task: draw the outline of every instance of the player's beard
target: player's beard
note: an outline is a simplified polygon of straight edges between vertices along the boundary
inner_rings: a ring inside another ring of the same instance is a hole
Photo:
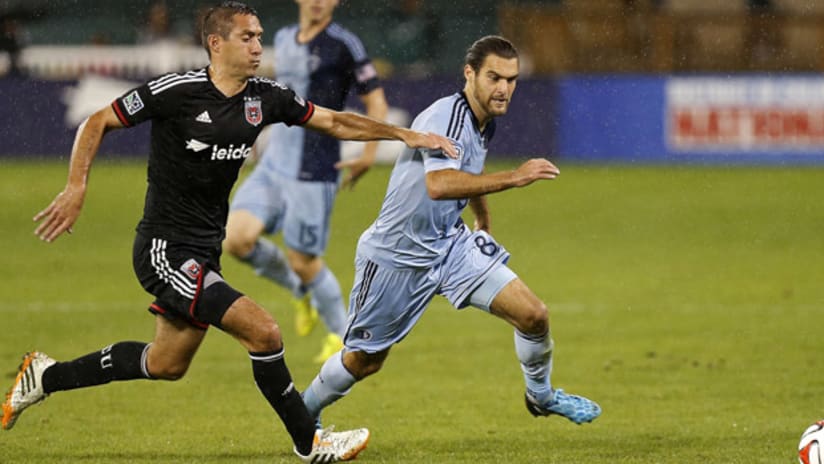
[[[509,99],[499,100],[494,97],[495,96],[490,96],[488,100],[488,112],[490,116],[500,116],[506,114],[508,107],[509,103]]]
[[[481,95],[480,77],[476,76],[472,91],[475,101],[482,105],[484,110],[489,117],[495,117],[503,115],[507,113],[510,98],[505,98],[505,101],[501,102],[503,104],[496,104],[495,95],[496,95],[494,91],[484,97],[484,95]]]

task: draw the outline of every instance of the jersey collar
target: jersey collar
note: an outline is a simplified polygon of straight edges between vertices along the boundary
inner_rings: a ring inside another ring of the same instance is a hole
[[[474,112],[464,91],[462,89],[459,93],[460,96],[465,102],[470,111],[469,111],[473,126],[478,133],[485,139],[491,138],[491,136],[494,131],[495,122],[494,118],[490,119],[483,131],[480,130],[479,122]]]

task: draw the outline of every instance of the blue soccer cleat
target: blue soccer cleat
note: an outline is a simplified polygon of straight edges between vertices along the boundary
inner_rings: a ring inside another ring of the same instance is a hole
[[[598,404],[586,398],[580,396],[567,394],[561,389],[554,390],[554,399],[548,403],[541,405],[528,391],[525,395],[526,407],[531,414],[536,417],[540,416],[559,415],[566,418],[579,425],[586,422],[591,422],[601,415],[601,409]]]

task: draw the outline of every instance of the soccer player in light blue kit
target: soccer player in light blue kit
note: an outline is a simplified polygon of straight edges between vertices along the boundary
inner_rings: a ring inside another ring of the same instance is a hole
[[[360,157],[345,161],[340,161],[340,145],[337,139],[300,128],[280,125],[272,128],[269,140],[257,167],[235,194],[228,219],[224,250],[255,268],[256,272],[291,291],[295,298],[297,334],[308,335],[316,325],[319,313],[329,331],[315,360],[321,363],[341,348],[346,319],[346,310],[337,279],[321,258],[327,246],[332,208],[338,188],[340,169],[349,168],[349,174],[343,181],[343,188],[352,187],[374,162],[378,142],[367,143]],[[296,0],[299,10],[299,22],[276,31],[274,43],[276,78],[301,96],[319,105],[337,110],[342,110],[352,87],[360,96],[368,116],[380,120],[386,117],[388,107],[374,67],[358,37],[331,20],[339,0]],[[273,234],[282,231],[284,235],[286,255],[274,243],[261,237],[265,233]],[[317,312],[310,304],[310,297],[317,307]]]
[[[526,382],[526,407],[533,416],[560,415],[578,424],[593,421],[602,411],[594,401],[553,388],[550,381],[553,345],[550,333],[547,306],[505,265],[510,254],[489,235],[490,217],[484,195],[531,184],[537,180],[554,179],[560,171],[545,158],[530,159],[514,170],[488,174],[483,172],[488,143],[495,131],[495,117],[506,113],[518,76],[518,53],[510,41],[494,35],[477,40],[468,50],[464,68],[465,86],[462,92],[438,100],[416,117],[411,128],[437,133],[455,140],[459,155],[455,160],[438,151],[412,149],[403,151],[396,163],[378,219],[362,234],[357,248],[355,285],[352,289],[344,349],[328,359],[303,395],[309,412],[319,418],[321,410],[346,394],[356,382],[380,370],[391,348],[409,333],[435,295],[445,296],[456,309],[471,305],[505,320],[514,326],[515,349]],[[461,212],[468,204],[476,217],[474,233],[461,219]]]

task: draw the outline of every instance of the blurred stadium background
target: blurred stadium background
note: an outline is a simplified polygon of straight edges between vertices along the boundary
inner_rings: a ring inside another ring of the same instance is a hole
[[[342,0],[335,19],[361,36],[384,78],[390,103],[398,112],[396,123],[424,108],[433,97],[453,92],[460,84],[460,65],[466,47],[481,35],[498,32],[512,39],[523,53],[523,76],[511,113],[500,122],[519,131],[501,130],[491,150],[496,156],[541,153],[568,160],[648,162],[819,163],[824,160],[824,79],[818,74],[824,66],[824,3],[801,0],[456,0],[447,2],[420,0]],[[0,109],[1,156],[65,154],[69,149],[74,128],[88,113],[141,79],[167,72],[204,65],[207,57],[196,42],[196,18],[208,3],[201,0],[115,2],[96,0],[0,0]],[[286,1],[254,2],[267,32],[267,48],[275,29],[296,19],[296,4]],[[120,134],[103,149],[121,156],[146,154],[145,133]],[[267,51],[261,74],[272,74],[272,53]]]

